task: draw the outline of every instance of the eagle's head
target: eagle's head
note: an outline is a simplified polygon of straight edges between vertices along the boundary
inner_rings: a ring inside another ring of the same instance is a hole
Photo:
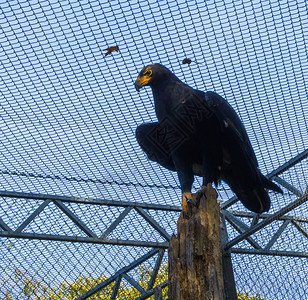
[[[135,82],[135,87],[138,92],[144,86],[149,85],[147,86],[152,86],[165,79],[169,76],[169,78],[174,76],[167,68],[160,64],[150,64],[152,65],[148,65],[142,69],[138,76],[137,80]]]

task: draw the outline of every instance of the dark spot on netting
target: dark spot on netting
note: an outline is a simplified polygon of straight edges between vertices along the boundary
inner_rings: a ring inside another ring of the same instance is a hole
[[[182,64],[190,64],[192,62],[191,59],[187,58],[185,58],[182,62]]]

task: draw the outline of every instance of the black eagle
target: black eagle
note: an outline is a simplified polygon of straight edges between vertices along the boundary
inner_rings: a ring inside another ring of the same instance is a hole
[[[266,178],[259,170],[257,160],[245,129],[237,114],[224,98],[213,92],[203,92],[192,88],[182,82],[164,66],[159,64],[152,64],[143,68],[135,83],[137,91],[144,86],[151,86],[153,94],[158,122],[143,124],[137,127],[136,132],[137,141],[150,160],[155,161],[167,169],[177,172],[183,195],[183,199],[191,200],[191,190],[195,175],[201,176],[203,180],[203,186],[213,182],[217,185],[221,180],[226,182],[246,208],[257,213],[268,211],[270,207],[270,200],[266,188],[281,193],[281,189],[275,184]]]

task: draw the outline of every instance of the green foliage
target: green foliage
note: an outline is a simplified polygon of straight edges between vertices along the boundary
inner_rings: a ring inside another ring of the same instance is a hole
[[[247,291],[244,293],[239,292],[237,293],[238,299],[239,300],[264,300],[266,299],[262,298],[258,295],[254,296],[250,296]]]
[[[78,277],[75,282],[61,282],[58,286],[53,286],[51,282],[47,282],[31,279],[22,271],[15,269],[13,278],[14,285],[21,288],[21,293],[20,298],[28,300],[32,299],[39,300],[72,300],[77,298],[94,287],[98,284],[109,278],[105,275],[96,278],[88,277]],[[148,286],[153,270],[149,264],[141,264],[137,270],[138,276],[137,282],[143,289],[147,290]],[[140,296],[140,292],[133,287],[127,284],[123,279],[120,284],[117,299],[134,300]],[[113,291],[114,283],[112,283],[98,293],[88,299],[94,300],[97,299],[109,299]],[[168,279],[168,266],[167,263],[162,265],[157,275],[155,286],[162,283]],[[246,292],[244,293],[238,293],[238,300],[265,300],[258,295],[251,296]],[[4,300],[11,300],[16,299],[15,295],[6,290]],[[168,299],[168,289],[167,287],[162,290],[163,299]],[[155,299],[152,295],[149,299]]]
[[[18,286],[21,290],[21,294],[18,296],[22,299],[49,300],[72,300],[77,298],[94,287],[98,284],[108,279],[108,276],[104,275],[97,278],[85,277],[78,277],[75,282],[61,282],[58,286],[53,286],[51,282],[47,282],[31,279],[25,274],[26,273],[16,269],[13,280],[14,282],[14,286]],[[122,281],[119,288],[117,299],[133,300],[140,296],[140,292],[133,287],[129,285],[124,281]],[[139,278],[137,281],[140,286],[146,290],[153,271],[149,265],[140,265],[138,271]],[[113,290],[114,283],[112,283],[95,295],[88,298],[92,300],[99,299],[109,299]],[[167,264],[163,264],[158,274],[155,283],[157,285],[167,280],[168,275],[167,270]],[[7,291],[5,293],[5,300],[11,300],[16,299],[15,294]],[[167,299],[167,287],[163,291],[163,299]],[[154,296],[153,296],[148,299],[154,299]]]
[[[61,282],[59,286],[51,287],[50,281],[48,284],[43,284],[39,281],[28,280],[24,282],[24,286],[23,291],[24,295],[30,299],[41,300],[72,300],[77,298],[82,295],[87,291],[94,287],[99,283],[107,279],[106,275],[101,277],[94,279],[90,277],[80,277],[73,283]],[[112,284],[98,294],[88,299],[107,299],[111,296],[113,284]]]

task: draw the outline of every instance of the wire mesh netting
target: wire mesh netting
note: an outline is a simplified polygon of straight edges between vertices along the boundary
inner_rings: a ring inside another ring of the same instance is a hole
[[[62,1],[56,0],[0,1],[0,68],[1,129],[0,174],[0,298],[9,299],[68,299],[74,299],[99,284],[110,280],[95,297],[105,299],[117,291],[117,299],[134,299],[166,279],[167,253],[151,251],[166,248],[168,239],[176,230],[176,222],[179,215],[181,192],[176,174],[148,160],[135,139],[135,129],[140,123],[156,121],[152,94],[149,88],[137,94],[133,84],[139,72],[146,64],[159,62],[169,68],[184,82],[195,88],[215,91],[228,100],[243,121],[257,157],[261,171],[265,174],[277,171],[272,177],[284,189],[284,195],[270,194],[272,205],[269,214],[275,214],[298,199],[304,199],[287,212],[276,216],[274,221],[234,246],[232,257],[237,290],[266,299],[307,299],[307,251],[308,221],[306,195],[308,178],[307,157],[308,142],[307,61],[307,4],[305,0],[261,1],[187,1]],[[233,216],[227,215],[229,241],[250,227],[253,217],[239,201],[225,209]],[[225,183],[218,188],[219,200],[224,203],[235,195]],[[202,182],[196,178],[194,189],[198,189]],[[150,282],[156,266],[158,275]],[[183,59],[191,59],[191,64],[182,64]],[[300,154],[300,159],[292,162]]]

